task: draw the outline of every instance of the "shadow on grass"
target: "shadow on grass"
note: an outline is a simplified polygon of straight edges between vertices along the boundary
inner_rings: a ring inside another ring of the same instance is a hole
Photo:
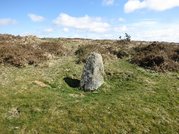
[[[64,80],[68,85],[69,86],[73,88],[78,88],[80,85],[80,80],[76,79],[73,79],[69,77],[65,77]]]

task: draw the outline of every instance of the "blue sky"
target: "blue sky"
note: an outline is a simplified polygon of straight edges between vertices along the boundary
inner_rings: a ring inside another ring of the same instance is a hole
[[[0,33],[4,34],[5,33],[19,35],[36,35],[40,37],[73,37],[96,38],[117,39],[120,35],[124,35],[125,32],[131,35],[132,39],[137,40],[148,40],[152,41],[156,40],[163,41],[170,41],[179,42],[179,0],[27,0],[1,0],[0,9]]]

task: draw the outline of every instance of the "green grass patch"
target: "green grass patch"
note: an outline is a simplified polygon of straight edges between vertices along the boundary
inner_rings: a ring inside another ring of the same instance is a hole
[[[177,134],[179,131],[178,119],[179,107],[179,88],[178,73],[158,73],[143,69],[129,63],[125,60],[113,60],[105,62],[105,70],[106,74],[105,79],[105,83],[96,92],[85,92],[76,87],[71,87],[63,78],[70,78],[76,80],[80,80],[83,64],[75,64],[76,59],[71,57],[63,57],[57,60],[50,61],[43,66],[35,67],[28,66],[28,67],[19,69],[17,68],[0,66],[0,117],[0,133],[30,133],[50,133],[48,134],[57,133],[119,133],[123,134],[128,133],[158,133]],[[47,85],[46,88],[34,83],[35,81],[40,81]],[[13,108],[18,109],[16,113],[11,112]]]

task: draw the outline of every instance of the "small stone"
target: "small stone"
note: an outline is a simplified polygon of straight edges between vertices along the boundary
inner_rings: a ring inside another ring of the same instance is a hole
[[[45,88],[45,87],[49,87],[50,86],[41,81],[35,80],[34,83],[39,86]]]
[[[8,111],[8,119],[17,118],[19,117],[20,113],[20,112],[19,108],[14,107]]]
[[[93,91],[97,89],[104,83],[104,79],[103,77],[104,73],[104,69],[103,62],[101,54],[94,52],[92,52],[89,56],[86,61],[86,63],[84,67],[80,83],[80,86],[83,90],[88,91]]]

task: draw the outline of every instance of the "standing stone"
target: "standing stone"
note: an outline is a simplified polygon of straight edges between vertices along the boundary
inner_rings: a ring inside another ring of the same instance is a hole
[[[89,56],[86,61],[86,63],[84,67],[83,72],[80,83],[80,87],[86,91],[93,91],[97,89],[104,83],[104,79],[103,77],[104,73],[104,69],[103,62],[101,54],[95,53],[97,52],[92,52]]]

